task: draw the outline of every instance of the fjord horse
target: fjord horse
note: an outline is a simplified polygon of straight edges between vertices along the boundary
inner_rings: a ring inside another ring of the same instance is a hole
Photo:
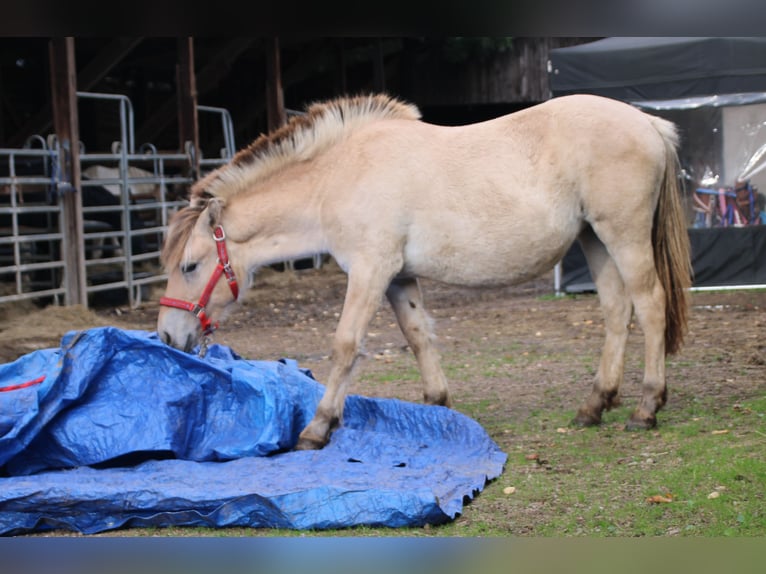
[[[422,300],[418,277],[464,286],[502,286],[526,281],[554,267],[576,239],[581,243],[598,291],[605,320],[605,343],[592,390],[573,421],[584,426],[600,423],[602,411],[617,404],[629,324],[634,310],[646,339],[642,399],[628,421],[628,428],[652,428],[666,399],[665,356],[680,349],[686,328],[691,271],[688,236],[680,202],[677,175],[677,134],[673,124],[616,101],[588,95],[567,96],[489,121],[454,128],[421,122],[417,107],[383,95],[346,97],[314,105],[277,131],[261,137],[193,186],[190,203],[171,220],[162,253],[169,280],[158,318],[158,333],[167,344],[190,352],[240,296],[239,282],[260,266],[329,252],[348,275],[347,292],[332,346],[332,368],[314,418],[300,435],[296,449],[322,449],[341,420],[352,371],[367,327],[385,294],[419,365],[427,403],[451,406],[451,398]]]

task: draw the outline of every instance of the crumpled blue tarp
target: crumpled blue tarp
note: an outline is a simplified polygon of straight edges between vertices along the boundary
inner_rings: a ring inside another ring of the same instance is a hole
[[[501,473],[506,457],[477,422],[453,410],[393,400],[347,396],[343,424],[322,451],[290,452],[312,415],[325,388],[292,360],[273,362],[244,360],[226,346],[212,345],[204,359],[169,348],[153,333],[106,327],[66,334],[60,348],[37,351],[0,367],[0,535],[64,528],[90,534],[120,527],[185,525],[275,527],[301,529],[321,529],[365,525],[401,527],[440,523],[455,517],[461,511],[464,497],[470,498]]]

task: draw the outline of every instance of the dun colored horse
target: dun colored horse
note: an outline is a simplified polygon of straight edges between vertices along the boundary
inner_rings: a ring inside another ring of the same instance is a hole
[[[296,449],[321,449],[342,420],[344,401],[363,336],[384,295],[391,304],[402,331],[420,366],[426,403],[450,406],[451,399],[422,299],[418,277],[467,286],[498,286],[523,282],[551,269],[575,240],[580,240],[598,291],[605,320],[605,344],[593,388],[573,422],[581,425],[599,424],[602,412],[617,404],[629,324],[634,310],[645,336],[645,366],[641,401],[627,422],[630,429],[655,427],[657,411],[666,403],[665,356],[680,349],[686,326],[691,271],[688,238],[677,186],[677,137],[674,125],[613,100],[583,95],[561,97],[516,113],[472,125],[447,128],[422,122],[417,108],[382,94],[339,99],[314,105],[274,133],[264,135],[193,187],[189,205],[177,213],[169,227],[162,255],[169,278],[158,319],[158,333],[167,344],[190,352],[240,296],[238,282],[262,265],[329,252],[348,275],[347,292],[332,346],[332,367],[316,415],[300,435]]]

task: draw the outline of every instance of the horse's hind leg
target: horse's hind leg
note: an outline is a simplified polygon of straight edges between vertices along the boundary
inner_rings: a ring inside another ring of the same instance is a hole
[[[433,342],[433,336],[429,320],[422,303],[422,296],[417,279],[411,278],[396,278],[385,293],[393,309],[400,327],[405,337],[417,359],[424,387],[424,399],[426,403],[451,406],[451,400],[446,379],[441,368],[439,354]]]
[[[579,237],[593,279],[597,289],[605,324],[605,340],[599,366],[591,393],[579,410],[572,423],[585,426],[600,424],[602,412],[619,404],[619,389],[623,379],[624,369],[624,357],[628,334],[628,327],[632,312],[632,306],[616,264],[607,251],[603,244],[595,235],[589,227]]]
[[[636,264],[623,271],[623,276],[634,303],[635,312],[644,334],[645,348],[645,362],[641,401],[632,414],[627,424],[629,430],[654,428],[656,424],[656,413],[663,407],[667,400],[667,389],[665,375],[665,298],[663,289],[654,267],[652,254],[648,256],[649,263],[644,265]]]
[[[627,429],[648,429],[656,426],[656,414],[665,403],[667,398],[667,391],[665,377],[665,301],[664,292],[655,268],[649,230],[631,229],[629,225],[625,225],[618,233],[608,234],[610,252],[616,264],[626,291],[632,301],[636,316],[643,332],[645,349],[644,360],[644,373],[641,402],[632,414],[627,424]],[[603,228],[597,233],[603,238],[605,233]],[[642,242],[641,236],[647,238]]]

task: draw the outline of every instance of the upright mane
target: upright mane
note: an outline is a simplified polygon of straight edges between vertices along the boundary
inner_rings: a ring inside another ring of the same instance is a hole
[[[391,119],[419,120],[421,116],[419,109],[413,105],[384,94],[343,97],[310,105],[304,115],[294,116],[285,125],[270,133],[261,135],[246,148],[239,151],[229,163],[213,171],[192,186],[189,206],[176,213],[171,220],[161,255],[162,262],[166,269],[178,265],[182,259],[184,248],[199,217],[211,198],[226,199],[251,187],[287,165],[313,158],[357,128],[380,120]]]
[[[421,114],[415,105],[406,103],[384,94],[375,94],[350,97],[343,97],[310,105],[304,115],[294,116],[283,126],[271,133],[262,135],[247,147],[239,151],[229,163],[210,173],[192,187],[191,196],[192,203],[213,196],[225,199],[248,188],[289,164],[310,159],[340,140],[351,131],[372,122],[388,119],[420,120]]]

